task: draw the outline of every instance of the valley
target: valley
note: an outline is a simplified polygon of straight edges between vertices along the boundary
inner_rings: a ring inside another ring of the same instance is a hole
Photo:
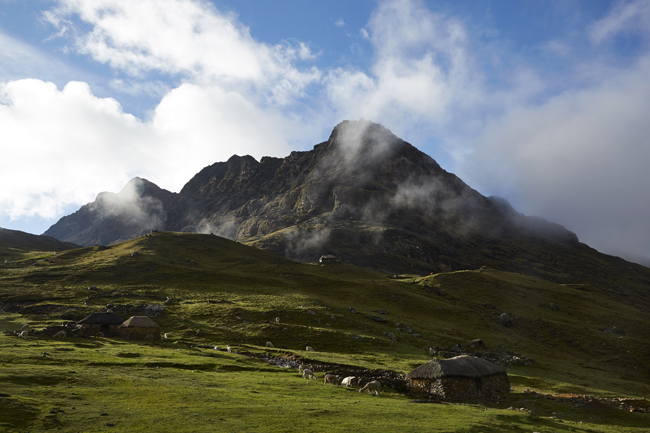
[[[33,333],[24,340],[9,332],[0,335],[1,426],[8,431],[44,431],[59,427],[68,431],[138,431],[158,426],[163,430],[202,431],[208,426],[233,431],[336,431],[390,429],[448,431],[643,431],[649,414],[605,407],[598,399],[644,399],[649,395],[648,303],[644,292],[630,288],[624,293],[591,284],[559,284],[535,277],[489,268],[422,275],[408,274],[389,275],[343,263],[300,263],[214,235],[156,232],[110,246],[79,248],[53,254],[43,251],[4,263],[0,275],[0,330],[14,331],[29,322]],[[513,392],[499,400],[464,404],[419,404],[403,390],[384,386],[379,397],[322,384],[323,372],[317,370],[318,381],[303,380],[296,369],[279,367],[259,359],[269,357],[323,365],[334,373],[337,365],[362,370],[389,370],[402,375],[430,359],[433,352],[442,357],[464,352],[505,360]],[[147,305],[164,305],[164,314],[152,317],[169,338],[151,343],[117,338],[71,337],[54,340],[45,330],[108,308],[124,317],[141,315]],[[535,394],[591,396],[591,401],[575,397],[541,398]],[[482,348],[468,347],[475,338],[485,342]],[[504,313],[513,320],[505,326],[500,318]],[[307,344],[317,351],[304,352]],[[229,344],[234,353],[223,350]]]

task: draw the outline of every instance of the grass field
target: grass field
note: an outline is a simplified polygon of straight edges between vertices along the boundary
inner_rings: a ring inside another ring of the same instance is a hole
[[[533,398],[524,389],[550,394],[572,393],[606,397],[650,398],[649,313],[642,293],[633,304],[602,287],[557,284],[527,276],[485,269],[424,276],[388,276],[344,264],[302,265],[216,236],[170,233],[157,233],[103,249],[85,248],[52,254],[30,251],[31,257],[17,257],[0,269],[0,307],[9,312],[0,312],[0,330],[17,330],[26,322],[35,330],[81,318],[110,304],[117,311],[138,311],[145,304],[159,305],[169,296],[164,315],[153,318],[170,337],[167,341],[148,343],[110,338],[70,338],[58,341],[43,335],[24,339],[0,333],[0,430],[7,431],[289,431],[540,431],[649,431],[650,414],[631,413],[598,405]],[[235,351],[290,355],[312,361],[407,372],[430,359],[427,347],[465,345],[473,338],[481,338],[489,350],[509,350],[534,359],[532,366],[509,367],[508,372],[514,391],[504,401],[481,404],[416,404],[412,397],[387,388],[378,397],[328,385],[302,379],[295,369],[280,368],[246,355],[212,350],[213,345],[231,345]],[[513,327],[503,327],[498,319],[503,311],[515,319]],[[387,323],[373,322],[369,315],[382,316]],[[304,352],[306,344],[314,347],[317,352]],[[273,342],[275,349],[264,348],[265,341]]]

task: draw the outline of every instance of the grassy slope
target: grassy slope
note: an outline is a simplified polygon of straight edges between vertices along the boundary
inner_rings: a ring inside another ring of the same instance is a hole
[[[51,257],[14,263],[0,272],[0,301],[28,305],[21,311],[28,315],[0,314],[0,329],[16,329],[27,320],[36,328],[61,322],[61,316],[81,318],[107,304],[160,304],[160,295],[172,298],[164,316],[155,319],[171,337],[170,341],[148,345],[113,339],[52,341],[45,338],[26,341],[0,334],[0,394],[0,427],[41,431],[56,426],[85,431],[105,430],[107,422],[130,432],[154,424],[164,431],[200,431],[210,422],[232,431],[268,431],[371,430],[379,426],[394,431],[407,419],[406,431],[425,428],[443,431],[566,430],[588,431],[634,431],[648,421],[647,415],[594,411],[554,402],[529,401],[517,391],[504,404],[489,406],[428,405],[409,404],[409,397],[390,391],[377,398],[301,380],[296,373],[238,355],[207,350],[210,346],[232,344],[236,350],[262,350],[266,340],[277,346],[272,352],[305,355],[304,346],[310,344],[319,352],[309,354],[311,359],[405,372],[430,359],[424,347],[431,345],[448,347],[481,337],[489,348],[503,347],[536,359],[534,366],[508,369],[515,390],[529,388],[544,392],[571,392],[605,396],[648,397],[648,305],[630,306],[606,291],[594,287],[558,285],[530,277],[490,270],[468,271],[397,280],[349,265],[303,265],[214,236],[159,233],[112,246],[102,251],[92,248],[73,250]],[[389,312],[387,325],[374,322],[366,317],[380,308]],[[502,311],[518,318],[514,327],[506,329],[498,323]],[[525,406],[538,412],[539,418],[505,409],[508,405]],[[411,327],[421,338],[395,330],[395,321]],[[625,337],[597,330],[614,326],[625,331]],[[44,305],[55,306],[56,314],[44,315]],[[562,412],[562,426],[548,417]],[[551,301],[561,307],[559,312],[549,309]],[[92,284],[100,288],[97,293],[86,290]],[[201,338],[194,335],[197,328],[206,332]],[[396,333],[396,343],[383,333]],[[88,295],[108,295],[86,301]]]
[[[0,263],[4,263],[5,260],[10,261],[14,261],[55,254],[59,252],[79,247],[70,243],[60,241],[54,238],[47,236],[34,235],[14,230],[0,228]]]

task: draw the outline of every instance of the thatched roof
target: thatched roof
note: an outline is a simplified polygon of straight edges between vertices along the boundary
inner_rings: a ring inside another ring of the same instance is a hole
[[[152,321],[149,317],[145,316],[132,316],[119,326],[119,328],[131,327],[132,328],[136,327],[141,328],[159,328],[159,325]]]
[[[457,376],[474,378],[483,377],[505,372],[505,368],[480,358],[463,355],[448,359],[434,359],[418,367],[406,375],[407,379],[436,379],[446,377]]]
[[[92,325],[96,324],[105,325],[119,325],[123,323],[124,319],[118,315],[114,313],[110,312],[95,312],[86,317],[78,322],[80,324],[85,324]]]

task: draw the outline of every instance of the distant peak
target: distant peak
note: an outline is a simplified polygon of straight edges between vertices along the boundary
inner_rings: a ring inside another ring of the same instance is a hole
[[[153,190],[159,190],[160,188],[155,184],[151,182],[146,179],[138,177],[134,177],[125,185],[119,193],[120,195],[135,194],[139,196],[142,196],[149,193]]]

